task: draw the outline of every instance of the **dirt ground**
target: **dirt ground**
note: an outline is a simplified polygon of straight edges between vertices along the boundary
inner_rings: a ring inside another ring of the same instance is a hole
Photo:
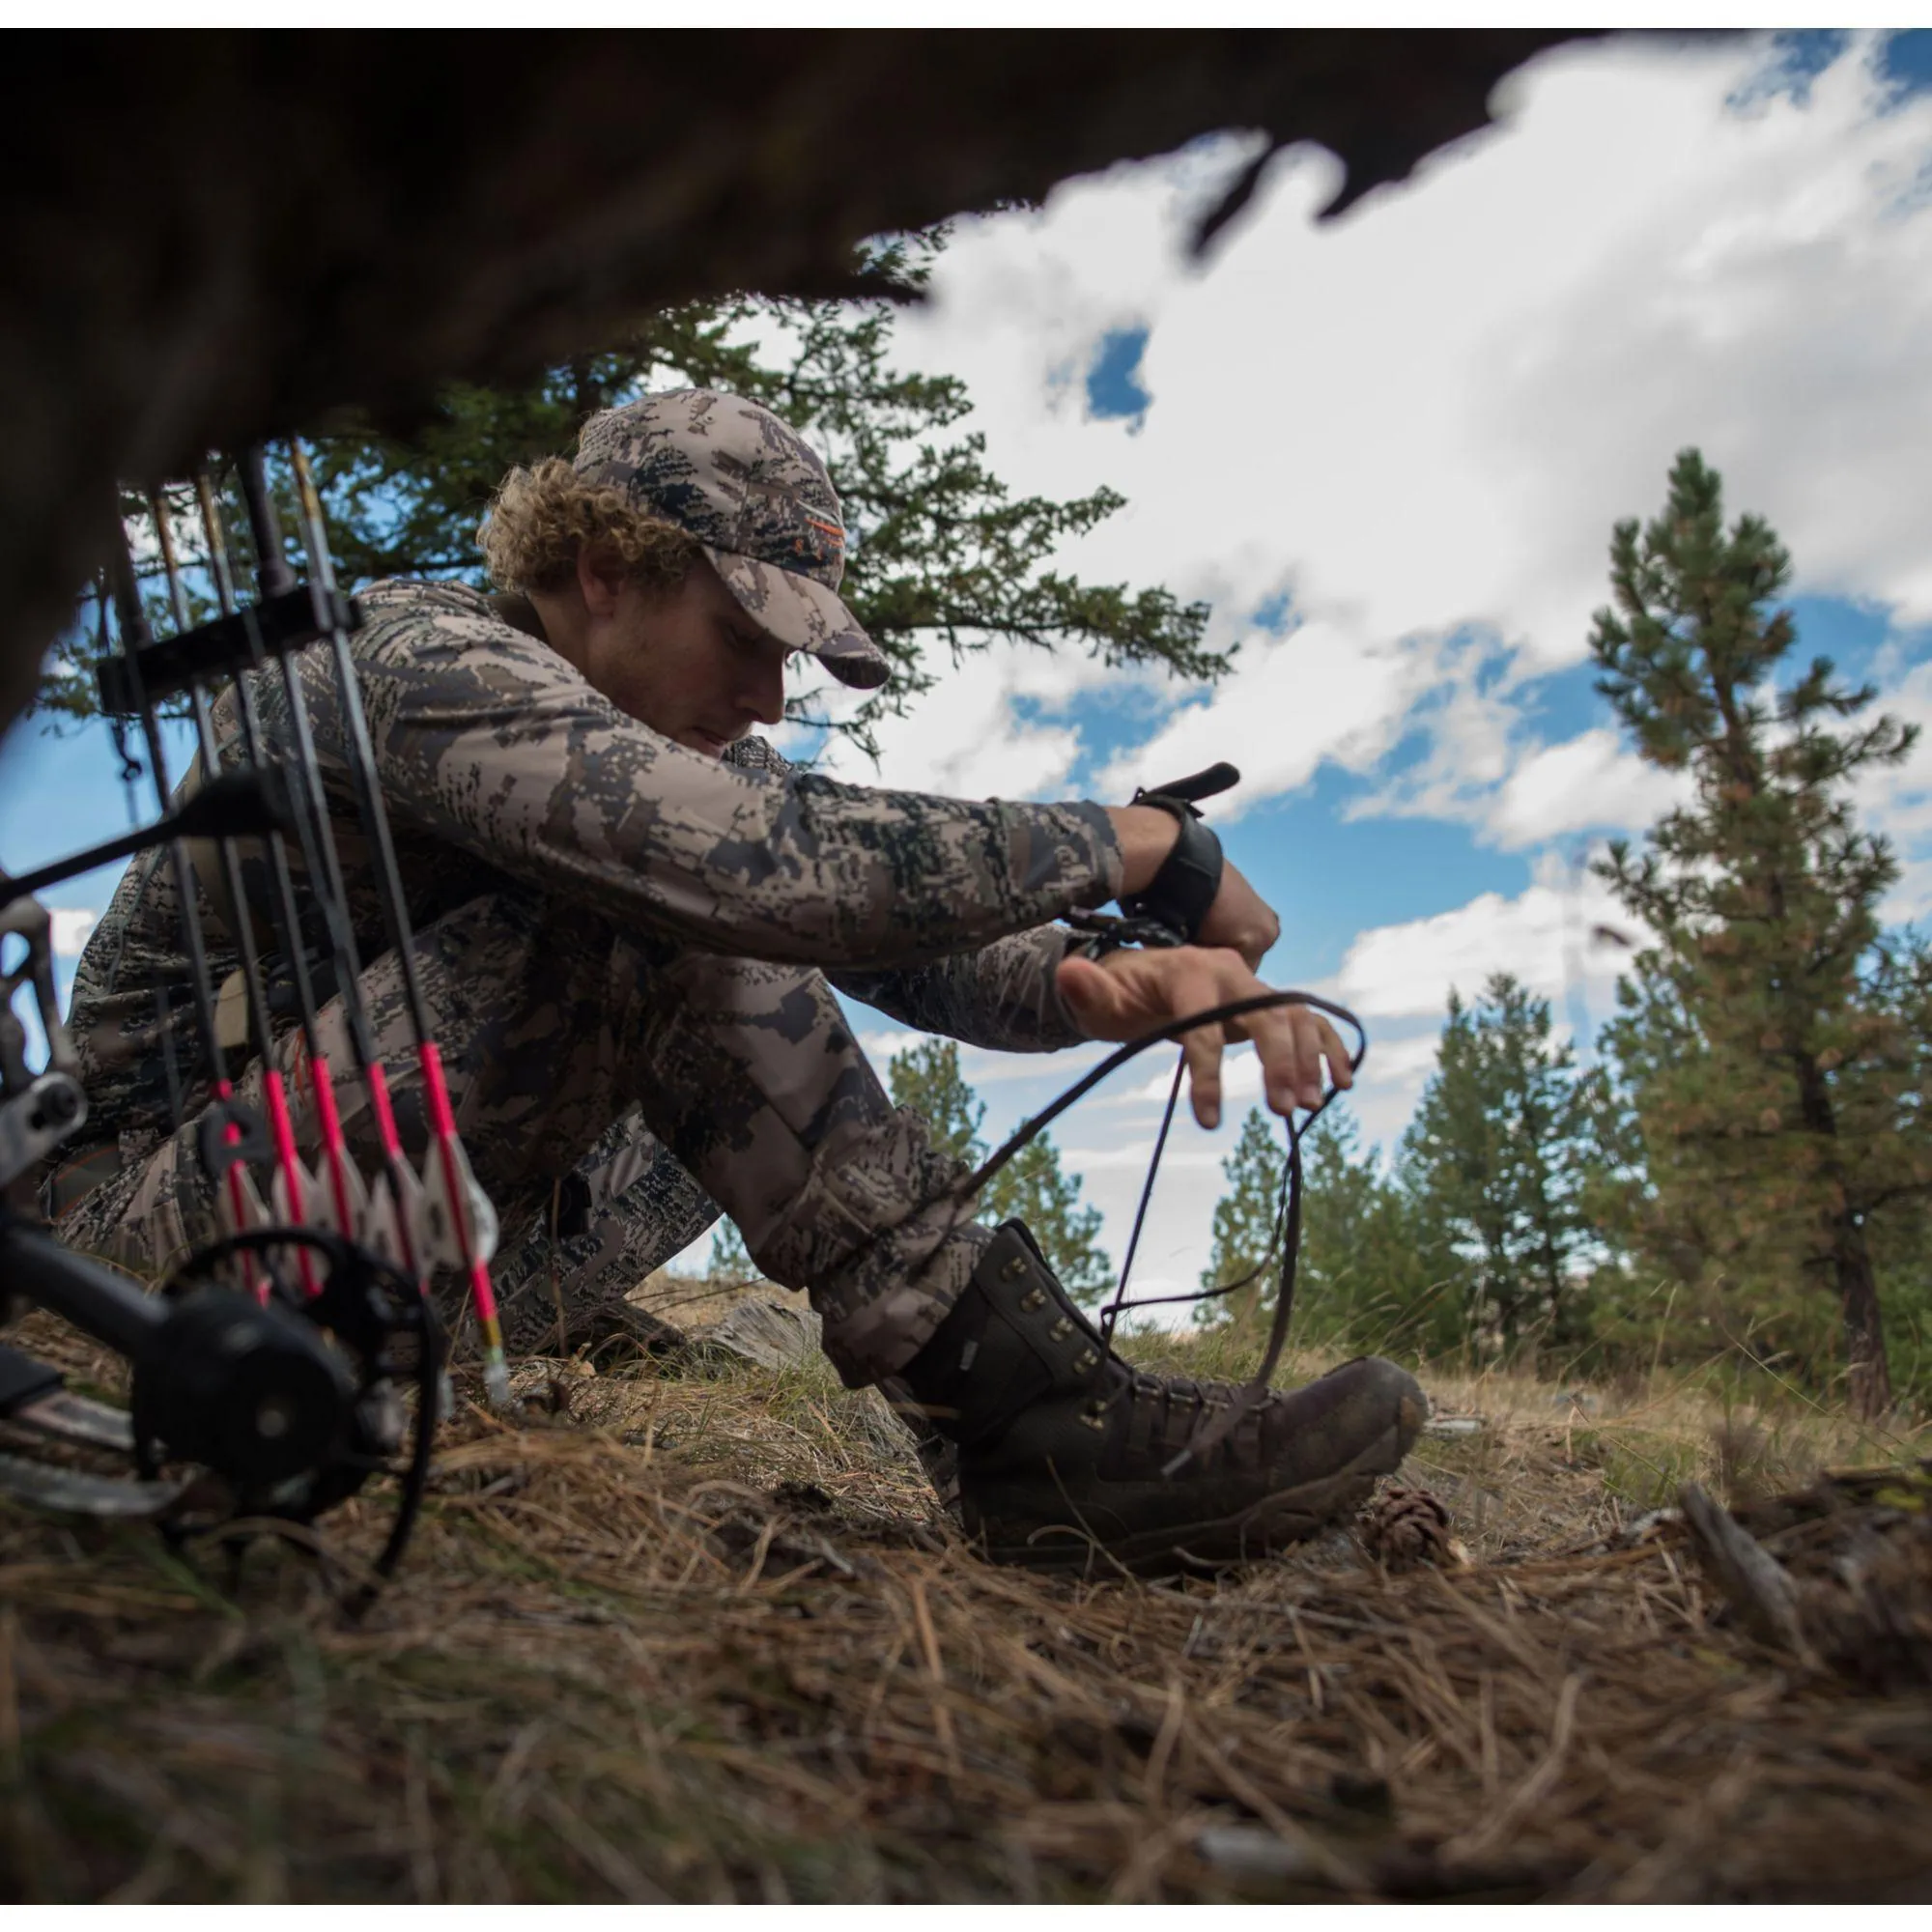
[[[1694,1382],[1576,1390],[1514,1377],[1426,1377],[1440,1418],[1403,1476],[1447,1504],[1460,1550],[1392,1573],[1350,1527],[1221,1583],[1045,1582],[978,1562],[925,1488],[904,1432],[874,1393],[843,1391],[816,1358],[776,1370],[724,1360],[526,1363],[526,1418],[511,1425],[468,1400],[442,1436],[429,1507],[402,1577],[356,1621],[339,1606],[384,1527],[377,1493],[327,1518],[319,1548],[264,1539],[235,1572],[215,1549],[171,1550],[150,1531],[55,1522],[0,1504],[0,1898],[21,1901],[519,1901],[1917,1900],[1932,1894],[1932,1513],[1924,1431],[1857,1432],[1790,1401],[1724,1404]],[[1674,1520],[1649,1518],[1691,1479],[1730,1502],[1806,1591],[1813,1641],[1802,1657],[1748,1634]],[[1223,1346],[1151,1337],[1133,1346],[1145,1359],[1195,1363]],[[1882,1474],[1819,1488],[1818,1470],[1856,1465]],[[81,1384],[105,1371],[67,1344]]]

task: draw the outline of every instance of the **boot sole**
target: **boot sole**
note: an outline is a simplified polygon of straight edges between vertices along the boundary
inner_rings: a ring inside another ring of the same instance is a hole
[[[1142,1577],[1212,1574],[1264,1559],[1311,1537],[1367,1499],[1379,1478],[1397,1469],[1406,1452],[1399,1426],[1335,1474],[1273,1493],[1235,1514],[1182,1525],[1170,1525],[1101,1543],[1071,1524],[1044,1525],[1024,1543],[980,1543],[986,1560],[1041,1574],[1097,1579],[1123,1572]]]

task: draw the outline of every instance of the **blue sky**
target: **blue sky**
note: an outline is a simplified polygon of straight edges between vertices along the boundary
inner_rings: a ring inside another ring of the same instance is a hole
[[[1070,496],[1112,484],[1130,505],[1063,558],[1090,579],[1166,585],[1213,604],[1213,641],[1238,645],[1236,673],[1211,695],[1016,647],[973,657],[884,741],[883,781],[977,796],[1105,798],[1226,755],[1247,780],[1217,816],[1232,854],[1284,916],[1268,978],[1335,994],[1364,1012],[1374,1043],[1357,1111],[1370,1140],[1395,1139],[1427,1074],[1447,991],[1507,966],[1550,997],[1585,1041],[1611,1004],[1616,955],[1587,938],[1607,906],[1583,866],[1607,835],[1640,833],[1669,793],[1617,743],[1585,661],[1613,521],[1656,511],[1675,450],[1695,442],[1725,476],[1731,509],[1766,513],[1793,554],[1802,644],[1876,682],[1889,708],[1932,722],[1932,34],[1791,36],[1690,48],[1623,42],[1544,57],[1498,92],[1501,121],[1326,226],[1312,219],[1337,183],[1333,158],[1305,148],[1276,157],[1251,209],[1201,265],[1186,258],[1189,222],[1251,148],[1232,137],[1061,187],[1042,208],[961,222],[936,271],[933,302],[896,324],[901,361],[966,380],[993,467],[1015,491]],[[0,863],[16,868],[120,829],[128,816],[100,733],[0,751]],[[1056,1130],[1121,1251],[1166,1070],[1148,1064]],[[1180,1130],[1138,1268],[1147,1292],[1190,1284],[1206,1258],[1208,1221],[1243,1100],[1237,1075],[1228,1126],[1212,1137]],[[1861,800],[1905,862],[1892,918],[1932,912],[1932,751]],[[997,1133],[1041,1103],[1094,1054],[1038,1062],[966,1055]],[[75,912],[103,904],[111,876],[56,895]],[[881,1016],[856,1016],[880,1055],[906,1042]]]

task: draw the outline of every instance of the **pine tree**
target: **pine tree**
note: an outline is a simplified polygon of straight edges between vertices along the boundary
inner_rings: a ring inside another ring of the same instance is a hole
[[[716,1225],[705,1270],[712,1280],[739,1285],[749,1284],[761,1279],[761,1271],[752,1257],[737,1227],[727,1218],[722,1218]]]
[[[1724,529],[1719,477],[1690,449],[1675,461],[1664,513],[1641,528],[1634,519],[1617,525],[1610,553],[1614,607],[1598,613],[1592,639],[1599,685],[1644,757],[1691,781],[1692,798],[1652,829],[1640,858],[1620,840],[1600,870],[1658,941],[1635,959],[1608,1035],[1643,1142],[1645,1180],[1633,1210],[1651,1251],[1684,1276],[1772,1305],[1782,1291],[1807,1285],[1833,1297],[1845,1344],[1850,1406],[1867,1417],[1889,1406],[1890,1385],[1869,1221],[1922,1198],[1932,1179],[1924,1046],[1913,972],[1882,946],[1877,906],[1897,871],[1887,842],[1856,828],[1850,791],[1860,774],[1903,758],[1915,733],[1889,717],[1866,718],[1875,692],[1842,686],[1826,658],[1776,684],[1797,637],[1793,616],[1775,603],[1789,582],[1789,559],[1765,521],[1747,514]]]
[[[983,1197],[985,1218],[996,1223],[1012,1217],[1025,1220],[1065,1287],[1077,1302],[1093,1305],[1111,1293],[1115,1280],[1111,1262],[1097,1242],[1103,1218],[1097,1209],[1080,1205],[1081,1176],[1065,1174],[1050,1135],[1043,1134],[1024,1148],[990,1182]]]
[[[1222,1164],[1227,1189],[1213,1210],[1210,1259],[1201,1277],[1202,1288],[1215,1291],[1242,1281],[1245,1287],[1201,1305],[1203,1321],[1251,1322],[1267,1301],[1275,1272],[1272,1265],[1251,1282],[1247,1281],[1269,1256],[1280,1210],[1287,1154],[1278,1127],[1268,1114],[1257,1106],[1246,1115],[1235,1150]]]
[[[1297,1294],[1307,1311],[1309,1329],[1337,1343],[1385,1353],[1398,1349],[1425,1355],[1452,1349],[1463,1342],[1463,1269],[1451,1242],[1429,1220],[1396,1172],[1374,1151],[1361,1149],[1359,1124],[1351,1113],[1331,1110],[1304,1139],[1303,1239]]]
[[[1406,1196],[1373,1151],[1360,1149],[1360,1125],[1350,1114],[1332,1110],[1304,1134],[1301,1241],[1295,1280],[1296,1334],[1334,1345],[1428,1350],[1458,1340],[1457,1325],[1454,1257],[1425,1233]],[[1201,1283],[1210,1290],[1244,1278],[1267,1256],[1267,1265],[1252,1285],[1202,1306],[1203,1321],[1252,1322],[1270,1308],[1279,1277],[1279,1256],[1270,1254],[1287,1157],[1280,1122],[1257,1107],[1245,1118],[1236,1149],[1222,1166],[1229,1186],[1213,1213],[1213,1252]]]
[[[679,308],[644,319],[628,339],[542,372],[524,388],[450,387],[434,418],[400,438],[350,417],[314,439],[314,461],[340,578],[348,587],[393,575],[486,582],[474,533],[489,499],[511,467],[568,449],[588,415],[647,391],[686,384],[733,391],[768,405],[824,452],[844,505],[849,540],[842,598],[893,662],[892,681],[835,723],[870,752],[880,718],[901,713],[938,681],[922,646],[938,639],[955,660],[999,639],[1081,648],[1114,666],[1159,665],[1179,677],[1208,680],[1227,668],[1227,658],[1203,645],[1208,606],[1179,603],[1166,589],[1086,583],[1049,567],[1055,549],[1117,513],[1125,499],[1106,487],[1071,500],[1013,497],[985,463],[983,436],[958,428],[973,407],[963,382],[892,366],[893,304],[746,298]],[[40,701],[53,716],[93,714],[92,642],[77,633],[52,658]],[[903,288],[923,288],[945,238],[943,228],[872,249],[872,268]],[[822,724],[807,691],[795,702],[794,716]],[[184,549],[199,547],[185,509]],[[156,623],[170,628],[154,584]]]
[[[1515,1348],[1532,1329],[1556,1344],[1576,1343],[1584,1333],[1572,1264],[1590,1240],[1582,1201],[1593,1165],[1593,1084],[1578,1074],[1573,1046],[1553,1039],[1549,1002],[1534,997],[1509,974],[1496,974],[1472,1009],[1452,989],[1436,1065],[1403,1142],[1403,1167],[1422,1217],[1452,1242],[1469,1269],[1467,1312],[1471,1323],[1492,1326],[1506,1348]]]
[[[1080,1176],[1064,1174],[1051,1137],[1042,1133],[994,1176],[980,1199],[982,1217],[994,1222],[1016,1217],[1025,1220],[1046,1259],[1074,1299],[1092,1304],[1113,1288],[1113,1267],[1097,1241],[1102,1218],[1097,1209],[1079,1206]],[[981,1164],[990,1151],[980,1135],[985,1108],[960,1071],[958,1048],[954,1041],[932,1038],[891,1058],[887,1079],[895,1104],[912,1108],[926,1122],[936,1144],[969,1168]]]
[[[913,1109],[925,1122],[935,1146],[965,1166],[976,1167],[984,1159],[987,1151],[979,1136],[985,1109],[961,1072],[957,1042],[934,1037],[892,1056],[888,1067],[888,1087],[895,1104]]]

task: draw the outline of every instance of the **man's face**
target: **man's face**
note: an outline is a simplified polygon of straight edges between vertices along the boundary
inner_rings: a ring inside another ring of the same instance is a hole
[[[673,590],[647,589],[626,581],[611,614],[591,624],[582,669],[588,681],[622,711],[689,749],[716,756],[757,724],[776,725],[783,714],[783,668],[789,650],[747,614],[707,562],[701,558]]]

